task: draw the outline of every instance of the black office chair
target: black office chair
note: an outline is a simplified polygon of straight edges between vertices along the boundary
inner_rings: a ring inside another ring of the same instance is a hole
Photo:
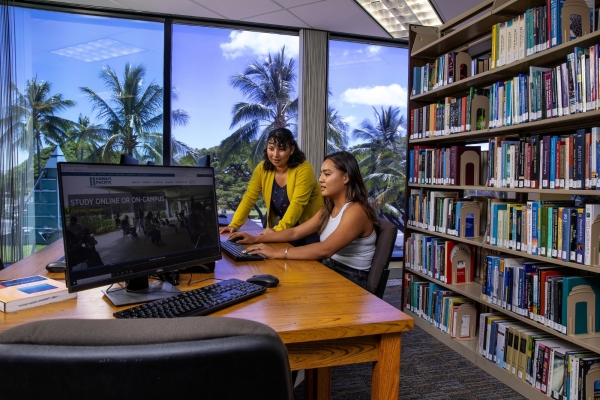
[[[0,381],[3,399],[31,399],[35,398],[103,400],[110,399],[129,399],[189,398],[209,400],[269,399],[276,400],[293,400],[291,377],[287,349],[279,337],[271,328],[257,322],[225,317],[192,317],[179,319],[121,320],[49,320],[35,322],[14,327],[0,334]]]
[[[206,155],[198,159],[197,165],[200,167],[210,167],[210,155]]]
[[[379,225],[376,229],[377,235],[377,239],[374,257],[369,271],[367,283],[367,290],[378,297],[383,298],[384,293],[389,275],[389,266],[398,230],[396,226],[386,219],[378,218]]]
[[[121,154],[120,159],[120,164],[123,165],[138,165],[139,163],[139,161],[137,159],[130,155],[125,154]]]

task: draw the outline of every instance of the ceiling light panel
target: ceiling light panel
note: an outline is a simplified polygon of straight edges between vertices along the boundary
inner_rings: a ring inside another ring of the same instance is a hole
[[[51,53],[80,60],[86,62],[95,62],[137,53],[145,51],[144,49],[130,45],[111,39],[103,39],[51,51]]]
[[[409,24],[430,26],[440,26],[441,22],[428,0],[354,0],[364,9],[394,38],[404,38],[408,37],[408,28]]]

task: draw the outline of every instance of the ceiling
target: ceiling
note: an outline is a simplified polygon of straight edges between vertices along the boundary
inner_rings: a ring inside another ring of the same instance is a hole
[[[60,3],[74,4],[119,10],[150,12],[176,16],[188,16],[220,20],[235,21],[321,30],[333,32],[367,36],[389,39],[391,36],[368,14],[353,0],[164,0],[60,0]],[[482,1],[480,0],[431,0],[432,6],[437,10],[442,21],[448,21]]]

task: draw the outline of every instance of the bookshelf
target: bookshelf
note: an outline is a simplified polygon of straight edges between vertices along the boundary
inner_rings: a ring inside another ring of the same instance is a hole
[[[508,21],[532,8],[550,4],[545,0],[486,0],[477,6],[439,27],[412,26],[409,30],[409,111],[442,101],[447,97],[465,96],[471,87],[485,88],[499,81],[512,79],[520,74],[528,74],[531,67],[553,67],[564,62],[575,46],[586,48],[600,43],[600,30],[484,72],[416,94],[412,95],[414,67],[422,67],[450,52],[466,51],[473,59],[490,52],[492,45],[492,25]],[[495,128],[490,128],[408,140],[408,150],[421,145],[438,148],[469,144],[484,143],[490,138],[501,136],[513,141],[536,134],[573,133],[578,129],[600,126],[600,109]],[[492,311],[501,313],[521,324],[532,327],[584,349],[600,354],[600,333],[586,337],[569,336],[524,316],[482,299],[482,284],[475,282],[464,284],[446,284],[421,271],[414,269],[405,260],[404,271],[418,277],[420,281],[432,283],[472,300],[480,308],[486,307]],[[479,354],[477,340],[456,340],[410,310],[406,309],[406,313],[413,316],[417,325],[485,371],[530,399],[545,399],[551,398]],[[405,256],[408,240],[413,232],[471,245],[476,248],[497,251],[504,256],[514,256],[531,261],[537,261],[570,268],[574,271],[600,272],[600,265],[585,265],[487,244],[484,237],[468,238],[451,235],[415,226],[410,223],[405,212]],[[459,192],[461,198],[464,191],[485,191],[515,193],[523,200],[543,200],[564,199],[570,196],[600,196],[600,191],[573,189],[546,189],[489,187],[481,185],[457,186],[430,184],[407,183],[407,192],[412,189]],[[408,132],[412,132],[414,121],[408,117]],[[410,175],[410,164],[407,157],[406,177]],[[405,206],[408,211],[409,199],[408,192]]]

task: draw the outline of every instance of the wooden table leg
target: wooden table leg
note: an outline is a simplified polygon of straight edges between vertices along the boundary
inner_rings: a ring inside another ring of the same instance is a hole
[[[309,369],[305,370],[305,379],[304,383],[305,391],[304,396],[305,400],[329,400],[331,396],[331,367],[324,367],[326,368]]]
[[[372,391],[371,400],[399,400],[400,368],[400,359],[401,337],[399,333],[381,335],[379,343],[379,360],[373,363],[372,386]]]

